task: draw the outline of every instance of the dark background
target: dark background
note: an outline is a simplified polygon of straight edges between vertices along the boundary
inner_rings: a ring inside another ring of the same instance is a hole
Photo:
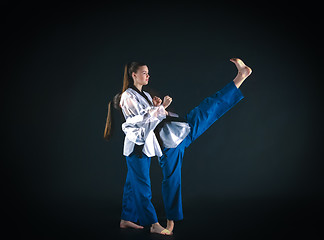
[[[124,135],[121,129],[123,120],[119,112],[114,110],[114,135],[110,143],[103,139],[108,103],[117,92],[121,91],[124,63],[135,60],[147,63],[151,76],[149,85],[142,88],[162,97],[169,95],[174,99],[169,110],[184,116],[204,99],[219,90],[236,76],[236,68],[229,58],[239,57],[254,70],[240,88],[245,98],[216,122],[186,150],[182,170],[182,185],[184,220],[175,223],[174,239],[186,239],[190,236],[199,237],[213,236],[219,239],[282,239],[294,236],[303,236],[318,239],[323,235],[321,231],[323,215],[323,131],[321,98],[322,74],[320,7],[310,2],[281,2],[237,3],[233,2],[157,3],[118,3],[92,4],[86,3],[62,4],[50,0],[44,5],[28,3],[2,3],[3,68],[2,93],[3,170],[3,209],[6,233],[23,238],[29,236],[45,239],[85,238],[89,239],[148,238],[160,238],[145,231],[120,231],[119,226],[123,188],[127,170],[123,150]],[[161,193],[161,171],[155,156],[151,163],[152,199],[161,224],[165,226],[166,222]]]

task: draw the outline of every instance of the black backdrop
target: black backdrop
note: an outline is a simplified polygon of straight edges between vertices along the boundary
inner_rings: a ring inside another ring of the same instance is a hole
[[[208,96],[219,90],[236,76],[236,68],[228,59],[232,57],[241,57],[254,71],[240,88],[245,98],[223,116],[187,149],[182,168],[182,184],[184,220],[176,223],[174,239],[182,239],[191,236],[213,236],[223,239],[249,238],[278,239],[299,235],[319,238],[322,215],[323,188],[322,137],[320,94],[321,89],[320,18],[318,7],[297,2],[293,4],[262,2],[253,5],[245,3],[158,3],[88,4],[84,3],[64,4],[48,2],[44,5],[25,3],[16,4],[2,3],[4,64],[2,83],[3,151],[4,155],[3,208],[7,232],[22,238],[30,236],[48,239],[65,238],[153,238],[148,232],[120,231],[119,226],[122,194],[127,170],[125,160],[122,154],[124,135],[121,129],[122,118],[119,112],[114,110],[114,135],[110,143],[103,140],[108,101],[122,88],[123,67],[126,62],[134,60],[147,62],[150,72],[150,83],[144,89],[160,96],[169,95],[174,99],[169,109],[183,116]],[[161,172],[155,156],[151,164],[152,200],[162,226],[166,222],[161,193]]]

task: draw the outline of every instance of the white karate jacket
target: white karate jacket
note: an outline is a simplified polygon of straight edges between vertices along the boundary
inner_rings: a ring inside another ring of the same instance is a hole
[[[126,120],[122,125],[122,129],[125,134],[123,154],[124,156],[128,156],[133,152],[135,144],[140,145],[144,144],[143,153],[150,157],[156,156],[161,157],[163,154],[160,146],[154,132],[155,127],[166,117],[165,109],[163,105],[157,106],[150,106],[146,99],[132,88],[127,88],[122,94],[120,100],[120,105],[124,116]],[[178,122],[173,121],[169,122],[166,122],[159,131],[160,137],[163,142],[164,147],[171,148],[177,147],[190,132],[190,125],[186,122]],[[150,101],[153,104],[152,98],[148,92],[143,91]],[[168,111],[170,116],[179,117],[179,115]]]

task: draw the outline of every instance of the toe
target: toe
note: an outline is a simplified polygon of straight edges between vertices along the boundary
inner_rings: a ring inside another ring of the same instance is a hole
[[[171,235],[171,232],[169,230],[165,229],[162,231],[161,230],[161,234],[167,235]]]

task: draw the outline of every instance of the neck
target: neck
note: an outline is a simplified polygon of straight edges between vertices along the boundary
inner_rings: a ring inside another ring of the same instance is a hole
[[[142,87],[143,85],[136,83],[134,83],[134,86],[141,92],[142,91]]]

